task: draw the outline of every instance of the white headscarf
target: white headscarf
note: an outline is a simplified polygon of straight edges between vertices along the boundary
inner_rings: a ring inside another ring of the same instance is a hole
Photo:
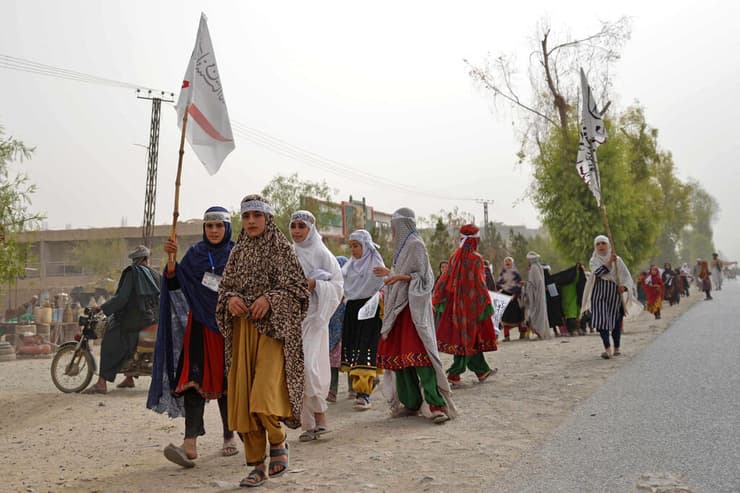
[[[349,240],[360,242],[362,246],[362,256],[358,259],[353,257],[343,266],[342,271],[344,279],[344,294],[348,300],[358,300],[368,298],[374,295],[384,284],[383,278],[376,276],[373,272],[373,268],[379,266],[384,266],[383,260],[378,250],[378,245],[373,242],[370,233],[363,229],[359,229],[350,234]]]
[[[595,271],[606,264],[611,257],[612,253],[611,245],[608,237],[604,235],[597,235],[594,240],[594,250],[589,264],[591,272]],[[631,290],[633,286],[633,282],[629,271],[621,257],[617,257],[617,261],[610,266],[609,272],[601,276],[602,279],[617,282],[617,271],[619,278],[619,284],[626,287]],[[607,250],[603,255],[599,254],[595,244],[602,242],[607,243]]]
[[[316,227],[314,215],[309,212],[301,210],[294,213],[291,217],[291,222],[303,222],[309,229],[309,233],[301,243],[294,243],[293,247],[306,276],[315,280],[315,287],[311,295],[307,314],[302,323],[302,340],[305,366],[303,412],[301,418],[303,428],[307,430],[315,428],[315,413],[323,413],[327,410],[325,398],[330,388],[331,374],[329,363],[329,336],[327,328],[332,315],[341,301],[343,282],[340,268],[337,260],[323,243]]]
[[[300,210],[293,213],[289,222],[302,222],[309,228],[309,232],[307,236],[302,242],[292,244],[306,276],[313,279],[318,278],[320,273],[315,271],[327,271],[322,267],[328,257],[331,257],[336,262],[335,258],[323,243],[321,235],[319,234],[315,225],[315,217],[310,211]]]

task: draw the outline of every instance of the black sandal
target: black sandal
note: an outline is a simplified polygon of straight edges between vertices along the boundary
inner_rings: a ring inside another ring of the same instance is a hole
[[[270,455],[271,459],[268,466],[268,470],[272,471],[273,466],[282,466],[281,470],[274,472],[270,472],[270,477],[278,477],[286,473],[288,469],[289,465],[289,457],[288,444],[289,443],[285,442],[285,448],[270,448]],[[276,459],[272,459],[274,457],[278,457],[280,456],[285,456],[288,458],[286,460]]]
[[[258,468],[254,468],[247,476],[240,481],[239,486],[242,487],[256,487],[260,486],[266,482],[268,478],[266,472]]]

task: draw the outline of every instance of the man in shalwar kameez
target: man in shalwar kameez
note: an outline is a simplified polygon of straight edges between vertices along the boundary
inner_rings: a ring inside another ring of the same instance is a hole
[[[317,230],[315,218],[311,212],[300,210],[291,215],[290,232],[294,243],[293,247],[305,274],[311,294],[307,315],[302,324],[302,334],[305,369],[305,387],[303,400],[302,425],[304,432],[298,438],[302,441],[311,441],[330,431],[327,426],[325,414],[328,408],[326,400],[329,391],[331,378],[328,325],[332,315],[341,301],[343,290],[343,277],[337,260],[323,243],[321,236]]]

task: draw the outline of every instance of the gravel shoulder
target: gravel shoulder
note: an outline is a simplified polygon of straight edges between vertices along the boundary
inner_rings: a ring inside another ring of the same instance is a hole
[[[289,475],[267,481],[262,490],[303,491],[392,491],[467,492],[489,490],[508,470],[535,454],[538,447],[571,415],[576,407],[602,386],[607,379],[636,356],[684,312],[701,299],[695,291],[675,307],[666,307],[661,321],[645,313],[625,326],[622,357],[602,361],[599,335],[538,341],[514,341],[501,344],[498,352],[486,354],[490,364],[499,368],[498,375],[480,385],[472,374],[463,375],[465,386],[453,395],[460,412],[459,418],[438,427],[422,417],[391,419],[379,391],[374,394],[373,409],[356,413],[346,397],[346,379],[341,378],[338,404],[329,405],[329,422],[333,432],[314,442],[299,443],[297,431],[290,431],[291,462]],[[199,456],[195,469],[183,470],[165,460],[161,450],[169,443],[180,444],[185,422],[156,414],[144,408],[148,378],[139,378],[136,389],[114,389],[105,396],[61,394],[51,383],[48,359],[27,359],[0,363],[0,491],[92,491],[119,492],[239,491],[238,482],[248,472],[242,455],[227,458],[220,456],[221,434],[217,405],[211,402],[206,408],[206,435],[199,440]],[[452,359],[444,355],[445,364]]]

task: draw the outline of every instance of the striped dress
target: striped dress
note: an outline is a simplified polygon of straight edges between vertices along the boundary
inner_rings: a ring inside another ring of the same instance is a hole
[[[600,331],[611,331],[621,326],[623,315],[623,311],[617,284],[612,281],[601,278],[610,271],[603,265],[593,272],[595,279],[591,300],[591,305],[592,319],[591,326]]]

